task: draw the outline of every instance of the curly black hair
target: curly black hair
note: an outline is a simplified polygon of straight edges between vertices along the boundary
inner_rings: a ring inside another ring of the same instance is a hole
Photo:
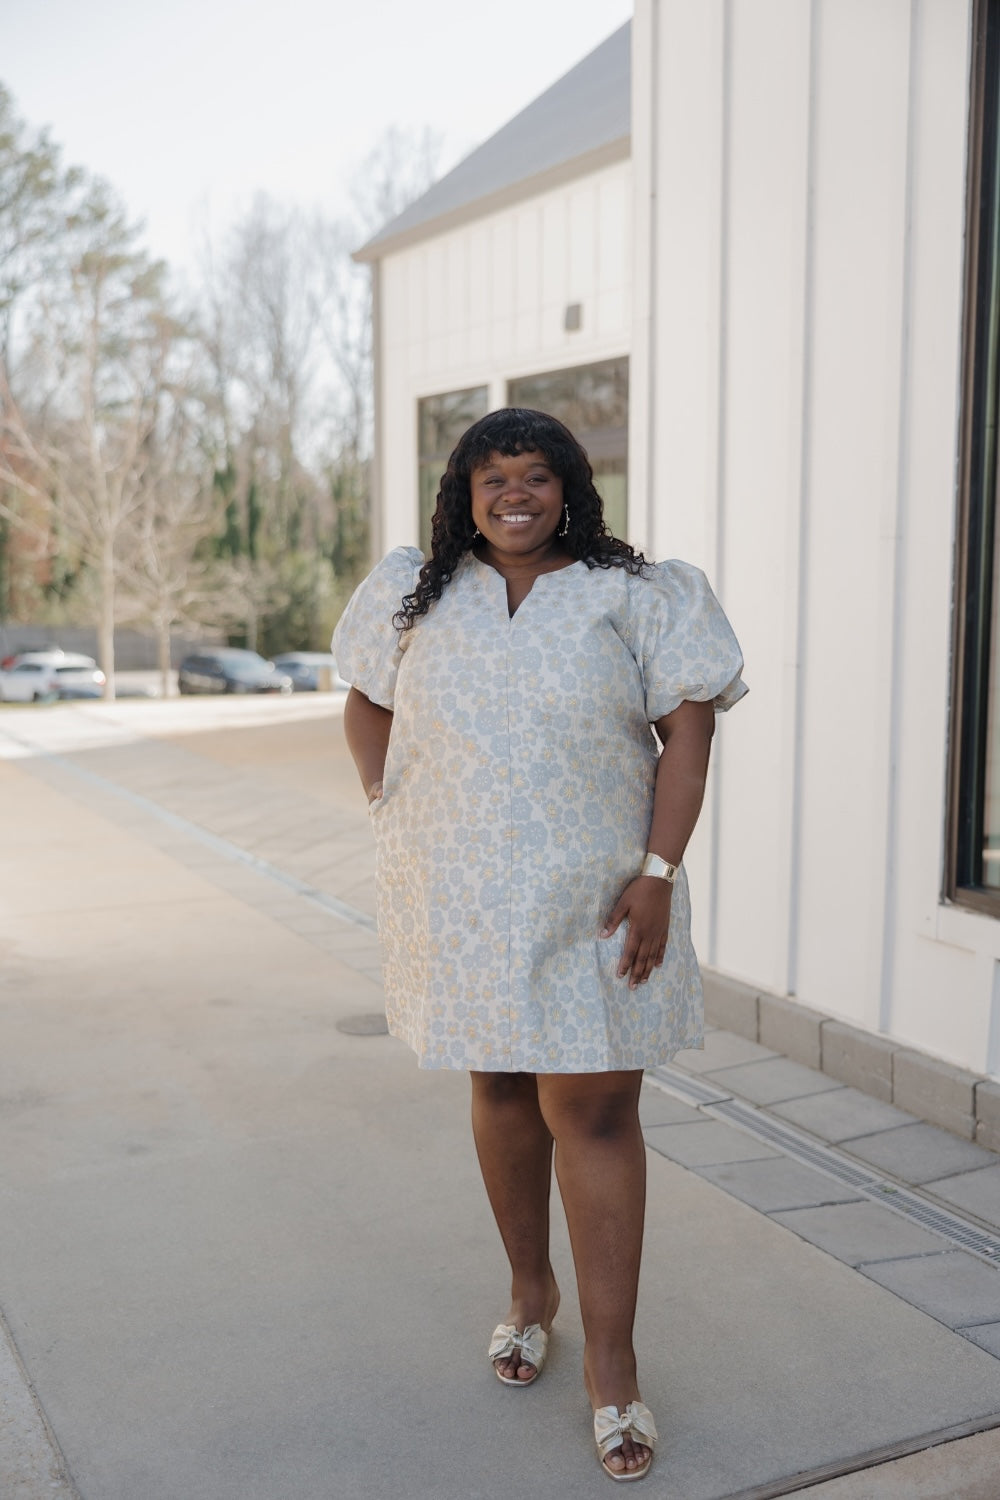
[[[568,533],[560,539],[568,554],[591,568],[621,567],[636,575],[649,565],[643,554],[612,534],[604,522],[603,503],[593,483],[593,471],[584,449],[564,424],[548,414],[525,408],[507,408],[490,413],[467,430],[452,453],[442,480],[432,521],[431,554],[422,567],[414,591],[404,597],[393,622],[401,633],[411,628],[441,595],[464,554],[472,549],[476,530],[471,514],[470,476],[475,469],[488,463],[493,453],[509,456],[532,452],[541,452],[549,466],[562,481],[564,500],[568,510]]]

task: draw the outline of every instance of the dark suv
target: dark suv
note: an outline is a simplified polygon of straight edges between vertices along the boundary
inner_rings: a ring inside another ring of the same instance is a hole
[[[278,671],[274,664],[253,651],[235,648],[218,648],[189,655],[181,662],[178,672],[178,689],[181,694],[214,693],[292,693],[293,680],[285,673]]]

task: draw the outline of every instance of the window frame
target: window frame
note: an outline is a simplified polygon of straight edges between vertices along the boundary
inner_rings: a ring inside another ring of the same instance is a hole
[[[1000,918],[1000,890],[982,884],[982,853],[985,834],[986,751],[989,720],[993,600],[1000,583],[995,554],[1000,464],[995,443],[992,475],[982,475],[983,451],[991,416],[989,405],[989,325],[1000,313],[1000,293],[992,283],[1000,249],[996,227],[997,160],[1000,145],[1000,0],[974,0],[969,119],[962,364],[952,655],[952,708],[950,729],[948,814],[943,899],[983,914]],[[1000,374],[1000,350],[994,375]]]

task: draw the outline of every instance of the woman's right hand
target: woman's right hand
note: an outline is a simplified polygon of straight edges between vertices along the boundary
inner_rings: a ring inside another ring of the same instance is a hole
[[[375,802],[381,799],[383,792],[383,784],[380,779],[370,785],[367,789],[367,793],[369,808]]]

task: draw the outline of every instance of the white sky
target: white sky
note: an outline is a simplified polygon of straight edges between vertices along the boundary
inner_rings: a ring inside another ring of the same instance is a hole
[[[303,0],[1,0],[0,78],[13,93],[19,114],[33,126],[49,125],[65,159],[104,177],[121,193],[131,215],[146,220],[148,248],[180,268],[191,263],[206,225],[216,234],[262,189],[280,199],[344,212],[347,181],[387,126],[432,127],[445,135],[444,170],[497,129],[632,16],[630,0]]]

